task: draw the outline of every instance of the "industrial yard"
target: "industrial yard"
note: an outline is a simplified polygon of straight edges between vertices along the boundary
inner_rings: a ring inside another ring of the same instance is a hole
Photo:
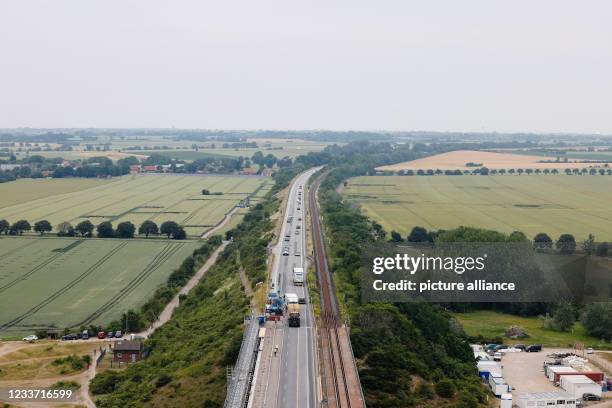
[[[523,408],[545,406],[572,408],[582,405],[608,407],[612,396],[612,383],[607,374],[592,359],[593,351],[555,348],[543,349],[539,352],[527,352],[519,348],[499,349],[495,350],[493,345],[472,345],[479,360],[477,365],[479,374],[482,380],[498,398],[500,408],[510,408],[516,406]],[[543,401],[544,405],[537,405]]]

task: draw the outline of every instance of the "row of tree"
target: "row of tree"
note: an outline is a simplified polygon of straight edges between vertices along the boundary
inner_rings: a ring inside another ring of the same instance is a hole
[[[402,170],[397,172],[398,175],[411,176],[417,175],[421,176],[442,175],[493,175],[498,174],[502,175],[509,174],[516,174],[521,175],[524,173],[529,175],[534,174],[560,174],[560,169],[521,169],[490,169],[486,167],[482,167],[474,170],[447,170],[435,169]],[[612,175],[612,169],[597,168],[584,168],[580,169],[576,168],[575,169],[567,168],[563,171],[568,175],[588,175]]]
[[[136,226],[132,223],[128,221],[119,223],[115,230],[111,222],[106,221],[101,223],[96,226],[88,220],[81,222],[74,227],[68,222],[62,222],[57,227],[57,236],[69,237],[80,236],[86,238],[93,237],[95,229],[98,238],[134,238],[136,231]],[[147,238],[151,235],[165,235],[169,238],[180,240],[185,239],[187,235],[183,227],[173,221],[166,221],[159,227],[154,221],[148,220],[142,223],[138,229],[138,234],[143,235]],[[46,232],[51,232],[54,228],[48,220],[42,220],[35,223],[33,227],[27,220],[20,220],[12,224],[5,220],[0,220],[0,234],[11,235],[22,235],[24,232],[33,230],[37,232],[42,236]]]
[[[575,237],[571,234],[561,234],[555,242],[547,233],[538,233],[533,240],[534,249],[539,250],[552,250],[553,247],[563,254],[571,254],[575,252],[578,247]],[[390,241],[398,243],[405,241],[415,243],[433,243],[438,235],[444,232],[444,230],[432,231],[428,231],[424,227],[414,226],[405,239],[395,230],[391,231]],[[607,242],[596,243],[594,234],[590,234],[581,244],[581,250],[585,253],[589,255],[593,254],[604,257],[608,255],[611,245]],[[526,236],[521,231],[515,231],[510,234],[510,239],[519,242],[527,240]]]

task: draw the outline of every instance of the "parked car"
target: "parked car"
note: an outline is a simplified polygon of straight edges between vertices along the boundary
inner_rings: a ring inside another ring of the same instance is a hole
[[[584,395],[583,393],[582,399],[585,401],[600,401],[601,399],[601,397],[591,393],[585,393]]]
[[[502,345],[498,345],[494,347],[494,350],[497,351],[505,349],[508,349],[509,347],[508,345],[500,344]]]
[[[74,340],[78,339],[78,335],[74,333],[70,333],[70,334],[65,335],[61,337],[61,340],[67,341]]]
[[[594,353],[594,349],[592,348],[587,348],[586,351],[587,354],[592,354]]]
[[[106,337],[106,333],[103,331],[101,331],[97,333],[97,338],[100,339],[105,339]]]
[[[29,335],[25,337],[24,336],[23,341],[27,342],[32,343],[38,340],[38,337],[35,335]]]
[[[503,357],[501,352],[495,352],[493,358],[494,356],[493,360],[495,361],[499,361],[498,362],[502,360],[502,356]]]
[[[532,344],[534,345],[530,345],[524,350],[527,352],[538,352],[542,351],[542,345],[540,344]]]
[[[89,339],[89,334],[88,330],[83,330],[82,335],[81,333],[81,338],[85,340]]]
[[[517,344],[513,346],[513,348],[518,349],[525,351],[526,347],[526,345],[522,344]]]
[[[492,343],[491,344],[487,344],[485,347],[486,352],[487,351],[495,349],[498,345],[499,344]]]
[[[115,338],[120,338],[122,337],[122,333],[121,330],[117,330],[115,333]]]
[[[109,338],[109,339],[114,337],[114,333],[113,331],[109,331],[108,333],[107,331],[107,338]]]

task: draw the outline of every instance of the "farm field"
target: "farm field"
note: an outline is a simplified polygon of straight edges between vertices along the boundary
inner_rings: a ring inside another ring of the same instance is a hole
[[[18,179],[12,182],[0,184],[0,208],[48,197],[69,193],[78,192],[92,188],[100,187],[112,182],[114,180],[108,179],[80,178],[66,179],[58,178],[56,179]]]
[[[202,148],[197,151],[193,150],[185,150],[181,149],[173,150],[146,150],[126,151],[122,152],[129,155],[133,154],[150,155],[156,153],[180,160],[195,160],[203,158],[226,156],[233,157],[240,157],[251,158],[256,151],[261,151],[263,155],[271,154],[279,158],[288,157],[294,157],[312,152],[322,151],[325,145],[313,145],[311,146],[292,146],[279,149],[261,147],[255,148]]]
[[[476,163],[491,169],[516,169],[521,168],[525,169],[529,168],[534,169],[547,169],[583,168],[591,165],[587,163],[577,163],[573,162],[565,163],[543,163],[542,160],[555,160],[556,156],[551,156],[550,158],[534,155],[503,153],[479,151],[453,151],[406,162],[379,167],[376,169],[381,171],[420,170],[436,169],[447,170],[459,170],[474,169],[479,166],[466,166],[467,163]]]
[[[596,240],[612,240],[612,176],[525,175],[521,176],[441,176],[373,176],[352,178],[343,191],[344,198],[359,204],[366,215],[380,223],[387,231],[396,230],[405,237],[414,226],[421,226],[430,229],[450,229],[462,226],[480,227],[507,233],[518,230],[531,237],[543,231],[555,239],[563,233],[573,233],[577,241],[583,241],[589,233],[594,233]]]
[[[106,157],[114,161],[132,156],[141,159],[147,158],[147,156],[138,152],[134,152],[126,153],[112,150],[106,151],[95,151],[74,150],[70,151],[56,151],[24,152],[13,152],[18,159],[22,159],[28,156],[41,156],[47,158],[55,158],[60,157],[66,160],[82,160],[94,157]]]
[[[144,220],[152,220],[159,224],[170,219],[184,226],[187,234],[199,236],[218,222],[241,200],[256,192],[268,182],[266,178],[251,176],[181,175],[129,175],[95,184],[88,185],[83,179],[66,179],[62,186],[66,192],[47,196],[42,194],[32,196],[34,188],[55,192],[56,180],[36,180],[28,179],[20,180],[18,184],[6,183],[0,185],[0,218],[14,222],[19,219],[27,219],[31,224],[42,219],[48,219],[54,227],[62,222],[67,221],[74,225],[88,218],[95,226],[103,221],[110,221],[115,225],[124,221],[131,221],[138,227]],[[200,193],[204,189],[208,189],[212,192],[222,192],[225,194],[204,196]],[[69,192],[68,187],[72,182],[81,187],[77,191]]]
[[[17,335],[32,333],[36,328],[52,326],[62,328],[93,324],[104,324],[118,318],[127,310],[137,308],[149,299],[158,286],[165,282],[170,273],[197,248],[199,242],[190,240],[180,241],[153,239],[92,239],[20,237],[1,237],[0,245],[0,335]]]
[[[545,149],[539,150],[529,149],[531,150],[507,150],[508,153],[528,155],[545,156],[553,158],[559,157],[562,159],[566,157],[570,160],[591,160],[612,161],[612,151],[583,151],[565,150],[565,153],[561,155],[554,150],[549,150]]]
[[[490,338],[499,337],[504,338],[505,329],[513,325],[517,325],[523,328],[530,337],[526,339],[516,340],[504,339],[504,343],[509,344],[525,343],[532,344],[542,344],[546,347],[572,347],[574,343],[579,342],[584,343],[585,347],[593,347],[599,349],[612,349],[612,344],[608,343],[587,335],[583,326],[578,321],[573,328],[573,332],[560,332],[553,330],[541,328],[541,323],[537,317],[523,317],[491,311],[483,311],[485,310],[465,313],[453,313],[452,316],[456,318],[469,336],[473,336],[482,335]]]

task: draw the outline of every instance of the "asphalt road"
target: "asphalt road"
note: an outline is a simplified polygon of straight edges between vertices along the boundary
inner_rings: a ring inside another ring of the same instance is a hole
[[[318,403],[318,381],[316,367],[315,334],[314,320],[310,305],[300,305],[301,313],[300,328],[288,327],[286,315],[280,322],[274,324],[274,343],[279,347],[276,356],[270,356],[270,369],[266,376],[260,377],[257,381],[268,381],[263,406],[271,408],[293,407],[302,408],[316,407]],[[287,293],[294,293],[309,300],[305,286],[293,284],[293,267],[302,267],[306,270],[306,232],[305,191],[306,181],[317,169],[313,169],[304,173],[297,178],[291,188],[283,216],[283,222],[279,241],[273,249],[275,255],[271,279],[281,296]],[[289,255],[282,254],[285,247],[289,248]],[[292,223],[287,222],[288,217],[293,217]],[[287,235],[290,241],[284,241]]]

